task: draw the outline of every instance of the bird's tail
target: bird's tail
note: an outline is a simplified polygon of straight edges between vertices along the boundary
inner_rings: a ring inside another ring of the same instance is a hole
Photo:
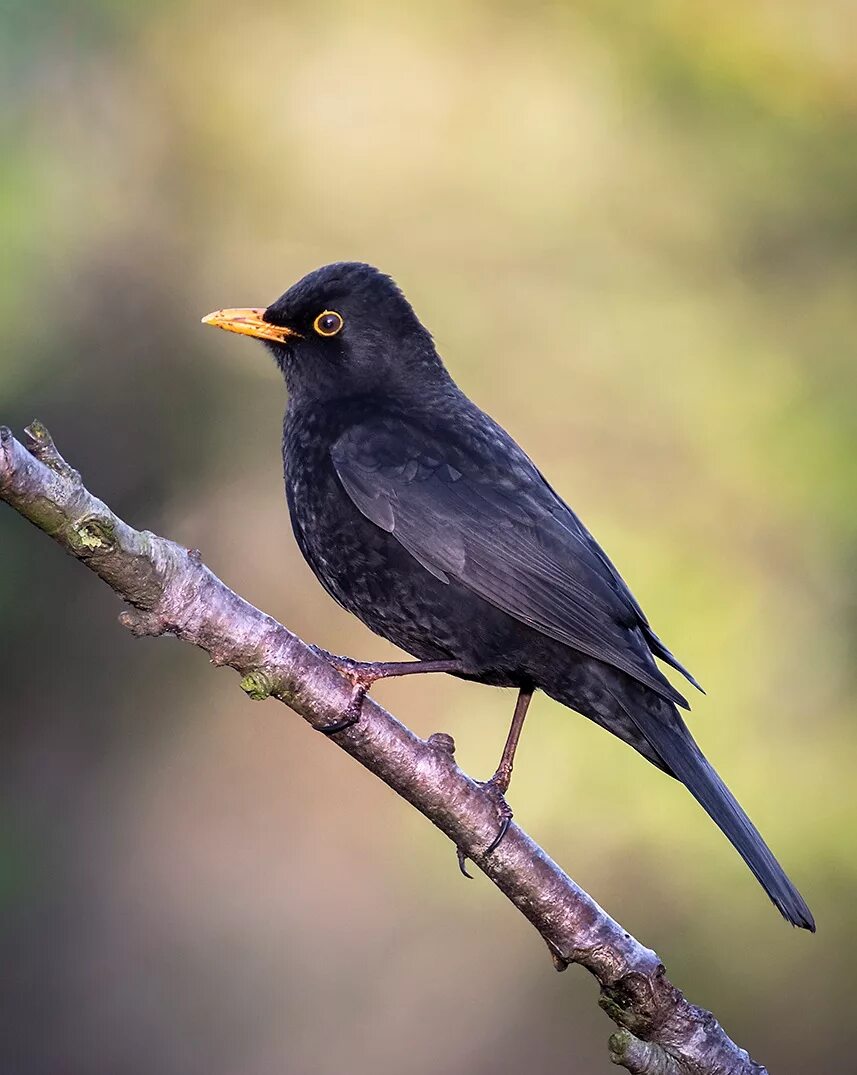
[[[666,769],[686,786],[741,855],[772,901],[786,919],[794,925],[815,932],[815,923],[809,908],[731,792],[704,756],[678,714],[670,704],[658,699],[660,710],[668,706],[672,712],[667,722],[663,713],[647,714],[643,722],[629,710],[634,707],[623,707],[662,760]]]

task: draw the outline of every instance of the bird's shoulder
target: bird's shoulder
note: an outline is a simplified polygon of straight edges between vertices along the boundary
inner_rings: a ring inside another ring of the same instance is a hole
[[[405,410],[384,410],[349,424],[335,441],[331,450],[332,458],[378,473],[379,477],[396,480],[404,484],[432,482],[450,484],[465,482],[487,493],[492,489],[516,495],[519,507],[529,506],[536,515],[548,510],[557,499],[529,458],[506,431],[463,396],[463,401],[447,407],[437,407],[416,413]],[[504,501],[507,511],[514,508],[515,498]]]
[[[449,541],[451,530],[459,530],[463,541],[503,535],[522,560],[548,576],[578,580],[597,609],[619,623],[630,626],[646,622],[640,608],[609,559],[567,503],[551,487],[534,463],[501,426],[473,405],[456,411],[453,421],[442,415],[418,419],[401,414],[379,414],[349,427],[332,447],[333,461],[345,483],[357,483],[379,511],[382,503],[388,524],[419,509],[425,522],[443,520],[445,540]]]

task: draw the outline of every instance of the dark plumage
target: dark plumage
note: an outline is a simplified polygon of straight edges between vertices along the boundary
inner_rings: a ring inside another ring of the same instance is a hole
[[[605,553],[511,437],[459,390],[443,366],[429,334],[393,281],[368,265],[343,262],[310,273],[265,310],[221,311],[207,319],[224,328],[265,338],[285,377],[289,395],[283,441],[286,492],[295,535],[303,555],[328,593],[374,631],[423,661],[444,662],[461,678],[522,690],[522,720],[531,690],[540,689],[623,739],[659,768],[682,781],[734,845],[784,916],[795,925],[815,929],[810,911],[730,792],[698,749],[676,707],[688,704],[657,667],[656,656],[696,683],[653,632],[643,612]],[[506,790],[515,743],[510,752],[500,790]]]

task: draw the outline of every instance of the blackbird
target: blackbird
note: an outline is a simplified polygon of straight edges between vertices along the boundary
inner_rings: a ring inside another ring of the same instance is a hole
[[[392,279],[365,263],[337,263],[312,271],[267,308],[224,309],[208,315],[203,322],[264,340],[284,376],[288,394],[283,436],[285,485],[293,529],[302,554],[327,592],[372,630],[414,656],[417,661],[375,663],[339,662],[355,687],[348,713],[325,731],[335,735],[358,720],[364,691],[380,677],[442,671],[464,679],[519,690],[513,721],[497,772],[485,785],[500,809],[502,825],[487,854],[500,842],[512,813],[505,803],[517,743],[531,697],[537,688],[618,736],[663,771],[681,781],[730,840],[783,916],[794,925],[815,931],[812,913],[729,790],[700,751],[676,708],[690,706],[657,666],[657,657],[699,685],[661,641],[607,555],[516,442],[457,387],[441,361],[432,338]]]

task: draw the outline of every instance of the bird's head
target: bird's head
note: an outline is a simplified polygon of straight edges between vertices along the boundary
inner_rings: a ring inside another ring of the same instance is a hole
[[[301,279],[267,308],[222,309],[206,316],[202,322],[233,332],[256,337],[266,342],[285,377],[289,393],[300,400],[320,401],[366,394],[405,394],[448,379],[430,336],[393,280],[373,267],[362,263],[335,263],[318,269]]]

